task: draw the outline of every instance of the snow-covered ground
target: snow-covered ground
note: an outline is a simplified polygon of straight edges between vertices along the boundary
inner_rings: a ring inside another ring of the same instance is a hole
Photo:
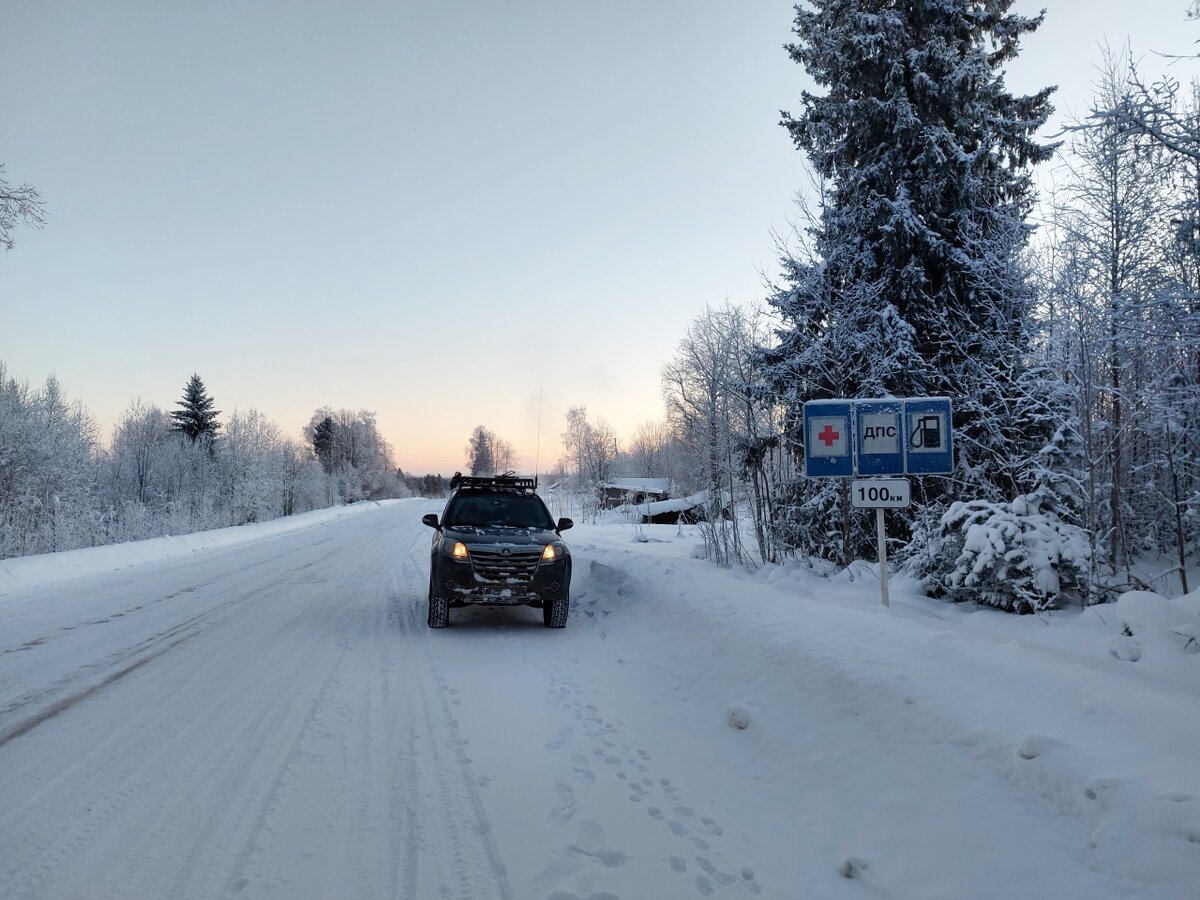
[[[671,526],[645,527],[582,525],[566,535],[576,559],[571,622],[564,632],[542,629],[539,612],[522,608],[456,611],[446,632],[424,627],[429,532],[418,519],[441,504],[398,500],[186,538],[0,562],[0,896],[27,898],[487,897],[610,900],[617,897],[1194,898],[1200,895],[1200,592],[1174,600],[1138,593],[1111,607],[1022,618],[936,603],[894,583],[891,609],[881,608],[870,565],[827,579],[798,566],[731,573],[692,557],[697,540]]]

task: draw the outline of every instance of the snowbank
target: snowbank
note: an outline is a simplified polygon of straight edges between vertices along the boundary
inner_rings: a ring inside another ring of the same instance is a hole
[[[265,522],[176,536],[166,536],[140,541],[0,560],[0,602],[17,593],[47,586],[64,580],[88,577],[202,551],[219,549],[259,542],[303,530],[318,527],[342,517],[393,504],[414,502],[413,498],[399,500],[363,502],[304,513]]]

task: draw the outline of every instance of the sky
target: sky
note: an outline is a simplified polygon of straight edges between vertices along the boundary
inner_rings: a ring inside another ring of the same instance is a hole
[[[515,446],[525,471],[547,470],[559,455],[566,410],[581,405],[629,439],[640,423],[663,417],[658,373],[705,304],[758,302],[776,268],[776,234],[788,232],[807,179],[805,161],[777,122],[812,84],[781,46],[791,39],[792,4],[773,0],[515,0],[505,3],[245,0],[0,0],[0,161],[10,184],[33,183],[46,201],[46,228],[17,230],[15,249],[0,253],[0,359],[12,374],[36,383],[52,373],[91,410],[105,437],[135,397],[170,410],[196,371],[223,412],[256,408],[295,437],[320,406],[373,410],[404,471],[449,473],[463,467],[469,432],[482,424]],[[1149,70],[1166,65],[1150,51],[1190,52],[1200,27],[1186,20],[1187,0],[1044,0],[1047,20],[1008,69],[1008,85],[1024,93],[1057,83],[1055,130],[1063,113],[1085,113],[1102,43],[1131,45]],[[1175,75],[1190,78],[1196,64],[1175,63]],[[1033,15],[1040,6],[1017,0],[1014,10]]]

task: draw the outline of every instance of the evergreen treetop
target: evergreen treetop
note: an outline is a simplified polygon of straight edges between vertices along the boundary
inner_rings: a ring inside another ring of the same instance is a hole
[[[215,438],[220,425],[216,418],[221,412],[214,409],[214,401],[209,395],[199,375],[194,373],[185,387],[183,398],[175,404],[181,408],[170,413],[173,423],[173,430],[184,434],[194,442],[203,437],[211,440]]]
[[[335,458],[336,434],[336,426],[332,416],[326,415],[316,426],[313,432],[312,441],[313,451],[325,472],[329,473],[333,471]]]
[[[1007,91],[1000,67],[1016,55],[1020,36],[1036,29],[1042,20],[1008,14],[1012,0],[813,0],[811,11],[798,6],[794,31],[800,40],[786,49],[828,93],[802,95],[803,115],[784,114],[782,123],[830,186],[814,248],[823,262],[818,295],[832,306],[825,315],[856,320],[855,332],[873,332],[896,352],[895,371],[879,371],[878,362],[858,369],[873,374],[882,391],[906,394],[951,391],[947,370],[981,349],[980,333],[1019,341],[1027,293],[1016,259],[1031,229],[1023,222],[1032,202],[1031,164],[1049,159],[1054,147],[1036,142],[1036,133],[1049,116],[1051,87],[1022,98]],[[904,375],[916,369],[916,384]]]

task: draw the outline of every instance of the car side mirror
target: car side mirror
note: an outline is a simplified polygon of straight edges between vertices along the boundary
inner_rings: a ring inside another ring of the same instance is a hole
[[[557,523],[556,530],[560,532],[572,528],[574,523],[572,519],[563,517],[559,519]]]
[[[438,517],[436,514],[427,514],[422,517],[422,523],[427,526],[436,529],[440,528]]]

